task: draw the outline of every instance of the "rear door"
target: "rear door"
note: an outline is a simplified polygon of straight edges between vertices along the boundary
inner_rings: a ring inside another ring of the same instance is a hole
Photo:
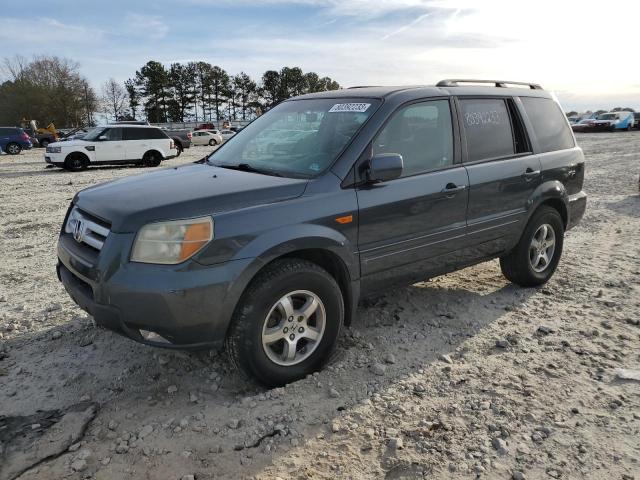
[[[541,166],[539,158],[533,154],[518,106],[513,98],[459,97],[457,101],[460,113],[459,120],[462,133],[463,161],[468,171],[470,188],[467,215],[467,239],[471,248],[471,256],[480,257],[492,255],[512,246],[518,239],[529,209],[532,193],[541,184]]]
[[[123,128],[119,127],[107,128],[100,136],[102,137],[106,137],[106,139],[97,141],[94,143],[95,147],[95,162],[117,162],[125,160],[125,152],[124,143],[122,140]]]
[[[400,108],[390,119],[373,141],[371,154],[394,153],[403,155],[404,167],[401,178],[381,183],[360,185],[356,190],[359,207],[359,248],[363,290],[375,290],[393,281],[412,281],[426,278],[429,274],[447,269],[452,260],[452,255],[463,244],[465,233],[465,219],[468,196],[468,178],[465,168],[456,161],[457,145],[449,98],[412,103]]]
[[[126,158],[128,160],[141,160],[143,156],[150,148],[150,141],[148,137],[148,128],[125,127],[125,138]]]

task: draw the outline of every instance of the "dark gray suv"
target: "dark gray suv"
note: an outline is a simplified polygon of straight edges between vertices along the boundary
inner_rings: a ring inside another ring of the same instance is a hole
[[[360,297],[395,284],[409,284],[498,257],[504,276],[524,288],[541,285],[550,279],[561,257],[564,233],[578,222],[585,212],[584,159],[560,106],[539,85],[508,82],[445,80],[436,86],[355,88],[300,96],[284,102],[260,117],[201,162],[120,180],[82,190],[73,198],[58,241],[58,276],[73,299],[100,324],[146,344],[175,348],[226,347],[234,364],[266,385],[283,385],[320,368],[334,348],[342,326],[352,323]]]

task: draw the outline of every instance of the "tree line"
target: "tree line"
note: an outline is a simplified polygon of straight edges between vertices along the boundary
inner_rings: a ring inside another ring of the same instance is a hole
[[[340,84],[328,77],[321,77],[315,72],[304,73],[300,67],[284,67],[279,71],[267,70],[257,82],[244,72],[232,75],[220,67],[206,62],[173,63],[166,67],[158,61],[149,61],[118,89],[116,80],[110,79],[102,88],[110,117],[121,119],[137,119],[141,117],[153,122],[213,121],[226,120],[249,120],[288,98],[306,93],[340,89]],[[119,100],[126,98],[126,105]]]
[[[55,56],[37,56],[31,59],[17,56],[0,61],[0,126],[18,125],[22,120],[37,120],[42,127],[53,121],[59,127],[91,126],[95,124],[99,113],[111,120],[135,120],[145,119],[155,123],[164,122],[239,120],[250,120],[287,98],[306,93],[339,89],[340,85],[331,78],[312,72],[304,73],[300,67],[284,67],[279,70],[267,70],[257,81],[244,72],[232,75],[219,66],[204,62],[173,63],[168,66],[156,61],[149,61],[123,84],[111,78],[103,84],[98,95],[81,73],[79,63]]]
[[[5,58],[0,64],[0,72],[5,79],[0,84],[0,126],[8,126],[19,125],[22,120],[37,120],[42,127],[53,121],[58,126],[93,125],[93,115],[99,108],[99,99],[87,80],[79,72],[79,65],[71,60],[52,56],[37,56],[30,60],[20,56],[12,58]]]

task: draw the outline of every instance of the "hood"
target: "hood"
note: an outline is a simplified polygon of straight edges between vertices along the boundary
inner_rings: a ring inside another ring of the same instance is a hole
[[[202,164],[192,164],[187,166],[165,169],[146,174],[121,179],[88,188],[76,194],[74,201],[78,207],[110,223],[112,231],[124,233],[137,231],[141,226],[149,222],[203,216],[263,204],[281,201],[297,197],[303,194],[309,180],[277,177],[248,172],[220,168]]]
[[[54,142],[49,144],[49,146],[62,146],[60,147],[80,146],[91,145],[92,143],[84,140],[78,139],[70,139],[72,140]]]

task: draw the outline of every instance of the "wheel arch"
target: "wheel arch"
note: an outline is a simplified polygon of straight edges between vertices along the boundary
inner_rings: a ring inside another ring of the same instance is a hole
[[[164,159],[165,157],[161,151],[156,148],[152,148],[148,150],[143,154],[142,159],[144,159],[148,154],[153,153],[160,155],[161,159]]]
[[[565,230],[569,223],[568,195],[565,186],[559,181],[555,180],[541,184],[534,192],[531,197],[531,202],[532,206],[529,211],[527,219],[527,223],[538,209],[542,206],[548,206],[557,210],[561,217]]]
[[[65,162],[73,156],[77,156],[84,157],[84,158],[88,166],[91,162],[91,160],[87,154],[81,151],[77,150],[73,150],[66,155],[64,160]]]
[[[276,261],[295,258],[309,261],[318,265],[326,270],[337,282],[341,290],[345,307],[345,325],[350,325],[355,317],[360,294],[359,271],[359,264],[354,255],[350,252],[345,244],[337,241],[333,238],[314,236],[306,236],[271,244],[258,255],[254,256],[252,261],[241,275],[232,282],[225,297],[223,311],[230,321],[244,293],[257,276]]]

